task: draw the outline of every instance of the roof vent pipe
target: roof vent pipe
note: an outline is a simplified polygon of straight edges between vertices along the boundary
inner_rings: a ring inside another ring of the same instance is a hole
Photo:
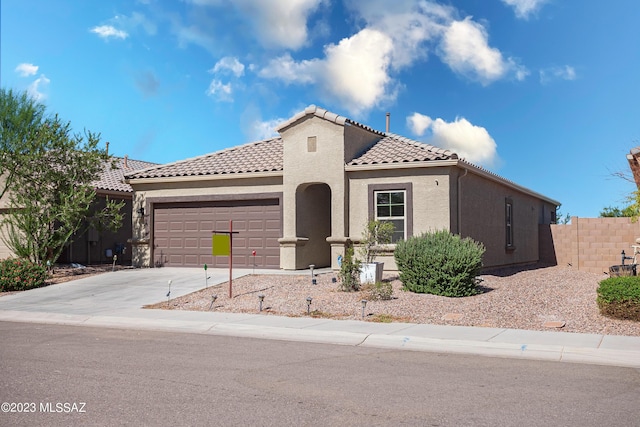
[[[388,111],[386,114],[386,133],[389,133],[390,129],[390,114]]]
[[[109,147],[110,143],[108,140],[106,143],[106,153],[108,156],[109,152]]]

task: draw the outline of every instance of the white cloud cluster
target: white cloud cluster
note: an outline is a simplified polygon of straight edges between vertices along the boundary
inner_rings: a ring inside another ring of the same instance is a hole
[[[356,117],[364,114],[372,108],[395,100],[400,85],[394,80],[394,73],[426,58],[430,50],[435,51],[443,62],[459,75],[486,85],[509,76],[522,81],[529,72],[513,58],[505,58],[499,50],[490,46],[486,29],[470,17],[458,20],[456,9],[427,0],[416,1],[398,0],[391,5],[385,0],[372,0],[365,2],[347,0],[347,6],[357,18],[363,22],[363,27],[360,31],[336,44],[330,44],[324,47],[324,57],[296,60],[288,52],[271,61],[258,72],[261,77],[281,80],[288,84],[316,84],[321,90],[321,96],[337,101]]]
[[[130,35],[125,31],[116,29],[114,26],[108,25],[100,25],[102,26],[97,26],[90,29],[91,32],[96,34],[103,39],[107,40],[111,38],[121,39],[125,39]]]
[[[275,59],[259,72],[260,77],[279,79],[287,83],[316,84],[322,89],[322,96],[336,100],[353,114],[357,116],[389,97],[391,79],[388,73],[393,45],[392,40],[385,34],[379,31],[366,28],[351,37],[343,39],[337,44],[331,44],[325,47],[325,58],[321,59],[305,60],[296,62],[289,53]]]
[[[501,0],[506,4],[513,7],[516,17],[527,20],[532,14],[536,13],[547,0]]]
[[[229,101],[229,102],[233,100],[232,93],[232,88],[230,83],[224,84],[219,80],[215,79],[211,81],[211,82],[207,90],[206,89],[206,94],[217,99],[221,101]]]
[[[219,60],[210,71],[212,73],[221,73],[230,72],[237,77],[243,76],[245,66],[235,57],[231,57],[227,56]]]
[[[307,44],[309,36],[307,25],[308,18],[313,13],[324,3],[328,3],[328,0],[198,0],[184,0],[196,6],[224,8],[236,8],[242,18],[249,21],[259,43],[268,48],[287,49],[298,50]]]
[[[440,118],[434,119],[416,112],[407,117],[407,125],[416,136],[424,136],[427,130],[432,131],[428,142],[438,147],[449,149],[468,161],[487,167],[493,167],[498,160],[497,149],[497,144],[484,127],[474,125],[464,118],[457,118],[452,122],[447,122]]]
[[[517,65],[514,59],[505,59],[498,49],[490,47],[488,41],[488,34],[483,26],[468,17],[461,21],[453,21],[445,31],[440,45],[442,59],[455,72],[486,85],[504,77],[511,72],[521,81],[527,74],[523,67]]]
[[[308,18],[325,0],[234,0],[232,3],[251,20],[260,41],[264,46],[291,49],[299,49],[307,43],[308,36],[307,23]]]
[[[28,95],[36,101],[41,101],[46,98],[46,89],[50,82],[50,80],[43,73],[38,78],[28,85],[27,90]],[[14,70],[20,77],[29,77],[34,75],[39,71],[39,66],[29,63],[20,63]]]
[[[540,82],[543,84],[547,84],[554,80],[566,80],[571,81],[576,79],[577,75],[575,70],[572,66],[566,65],[559,67],[552,67],[540,70],[539,72],[540,78]]]
[[[45,89],[49,85],[50,81],[44,74],[41,74],[39,78],[38,78],[27,87],[27,92],[31,97],[37,101],[41,101],[46,98]]]
[[[223,57],[208,71],[216,76],[210,83],[209,87],[206,92],[206,94],[220,101],[233,102],[233,88],[231,82],[223,83],[217,76],[231,74],[237,78],[241,77],[244,73],[245,66],[235,57]]]
[[[39,68],[39,67],[33,64],[29,63],[20,63],[15,69],[16,72],[22,77],[27,77],[36,74]]]

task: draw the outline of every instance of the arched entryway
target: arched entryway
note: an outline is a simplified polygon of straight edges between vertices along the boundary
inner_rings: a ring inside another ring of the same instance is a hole
[[[312,263],[317,267],[327,267],[331,265],[331,247],[327,240],[331,233],[331,190],[328,184],[321,183],[311,183],[300,185],[296,191],[296,236],[308,238],[307,242],[298,248],[296,264],[298,268],[305,268]]]

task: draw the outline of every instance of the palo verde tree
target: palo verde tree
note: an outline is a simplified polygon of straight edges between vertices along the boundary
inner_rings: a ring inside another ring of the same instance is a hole
[[[110,158],[106,152],[98,148],[99,135],[86,130],[84,134],[72,133],[70,123],[62,121],[57,115],[45,116],[44,107],[26,95],[3,89],[0,95],[2,108],[0,120],[1,138],[0,170],[6,178],[3,192],[7,199],[9,209],[1,221],[5,228],[3,240],[16,255],[41,265],[48,261],[54,263],[73,234],[86,226],[116,230],[121,226],[123,215],[120,211],[124,203],[107,200],[106,207],[100,210],[93,210],[96,193],[92,183],[98,179],[104,167],[109,164]]]

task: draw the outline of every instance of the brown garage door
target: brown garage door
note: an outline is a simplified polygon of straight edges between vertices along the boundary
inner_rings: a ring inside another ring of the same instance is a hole
[[[229,231],[229,219],[233,220],[233,229],[239,233],[233,235],[233,267],[258,268],[279,268],[279,244],[277,240],[281,235],[281,211],[278,199],[272,200],[240,201],[176,204],[155,204],[154,209],[154,265],[193,267],[201,267],[205,264],[212,267],[228,267],[228,256],[212,256],[212,230]],[[255,249],[256,255],[251,255]]]

